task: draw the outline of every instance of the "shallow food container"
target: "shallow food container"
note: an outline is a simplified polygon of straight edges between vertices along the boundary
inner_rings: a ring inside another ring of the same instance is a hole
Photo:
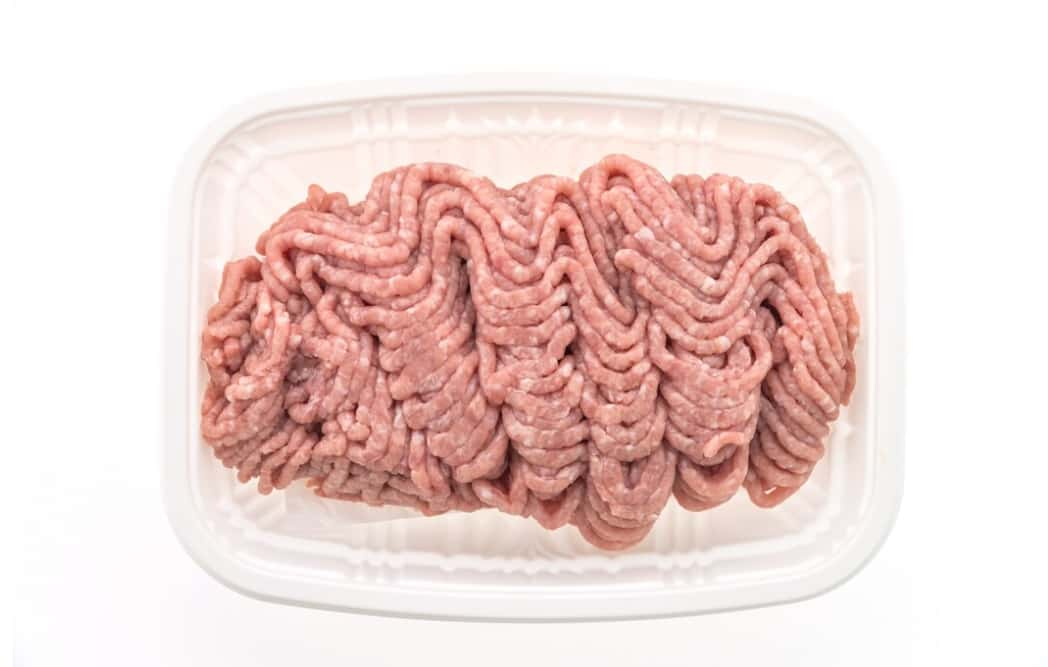
[[[171,217],[167,303],[167,381],[164,465],[166,505],[171,522],[187,552],[214,577],[242,593],[273,601],[398,616],[490,620],[600,620],[681,615],[786,602],[817,595],[847,580],[872,557],[891,529],[901,497],[903,438],[903,322],[901,242],[896,192],[876,152],[841,118],[797,99],[682,83],[514,75],[357,83],[269,96],[239,106],[214,122],[189,153],[176,180]],[[252,253],[255,237],[316,183],[359,200],[376,174],[400,164],[428,160],[461,163],[507,187],[543,172],[577,176],[582,169],[610,152],[623,152],[653,164],[665,174],[722,172],[773,185],[798,206],[828,257],[839,289],[853,291],[862,317],[858,382],[852,404],[835,424],[828,454],[804,488],[776,509],[760,510],[742,493],[723,506],[701,513],[684,512],[672,499],[647,540],[623,553],[604,553],[586,543],[571,526],[551,533],[532,521],[490,511],[425,518],[401,509],[375,508],[314,497],[301,483],[264,497],[217,462],[199,435],[199,403],[207,378],[199,357],[199,334],[207,306],[214,300],[224,261]]]

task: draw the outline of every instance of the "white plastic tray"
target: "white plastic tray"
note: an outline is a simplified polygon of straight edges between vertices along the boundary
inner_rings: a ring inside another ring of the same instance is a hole
[[[174,190],[169,247],[166,427],[164,466],[166,505],[173,527],[189,554],[213,576],[236,590],[264,599],[363,612],[421,617],[552,620],[615,619],[689,614],[797,600],[827,591],[853,575],[875,553],[892,526],[901,496],[903,439],[903,322],[901,242],[896,194],[876,152],[841,118],[800,100],[682,83],[524,75],[491,75],[463,78],[367,82],[269,96],[239,106],[214,123],[186,156]],[[625,553],[607,554],[587,545],[571,527],[550,533],[532,522],[491,511],[434,518],[320,499],[299,486],[263,497],[216,462],[199,437],[198,405],[206,377],[198,357],[202,316],[215,296],[223,262],[252,252],[255,237],[315,182],[358,200],[375,174],[399,164],[428,160],[459,162],[507,187],[539,173],[573,174],[610,152],[626,152],[671,174],[724,172],[773,185],[799,207],[830,259],[839,288],[853,290],[862,316],[858,384],[852,404],[835,426],[828,455],[803,489],[776,510],[758,510],[742,493],[725,505],[705,513],[688,513],[671,502],[646,541]]]

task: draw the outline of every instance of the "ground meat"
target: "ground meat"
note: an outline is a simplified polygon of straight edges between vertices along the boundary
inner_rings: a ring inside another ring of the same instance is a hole
[[[604,549],[623,549],[645,538],[671,494],[688,510],[705,510],[731,498],[741,486],[759,507],[779,504],[804,483],[822,456],[829,427],[854,387],[858,316],[850,294],[837,294],[824,255],[806,229],[798,210],[771,188],[726,176],[677,176],[669,183],[651,167],[623,155],[611,155],[573,179],[543,175],[507,191],[459,166],[427,163],[402,167],[376,177],[363,203],[315,187],[257,240],[258,255],[229,263],[203,333],[202,356],[211,377],[202,403],[202,434],[220,460],[267,493],[301,479],[324,497],[413,507],[426,514],[492,508],[534,519],[550,530],[572,523],[588,541]]]

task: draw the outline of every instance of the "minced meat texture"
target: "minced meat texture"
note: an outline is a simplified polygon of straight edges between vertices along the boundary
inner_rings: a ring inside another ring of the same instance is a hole
[[[229,263],[203,333],[202,354],[210,379],[202,404],[202,434],[220,460],[265,494],[303,478],[320,496],[379,505],[404,505],[428,514],[488,508],[533,518],[549,530],[572,524],[592,544],[605,549],[626,548],[644,539],[671,495],[687,510],[705,510],[728,500],[741,486],[759,507],[776,506],[803,484],[824,452],[829,426],[854,389],[858,315],[850,294],[837,293],[825,259],[796,208],[770,187],[723,175],[664,178],[652,167],[623,155],[610,155],[573,179],[544,175],[506,191],[461,166],[433,163],[408,165],[377,176],[361,204],[311,185],[306,201],[293,207],[258,238],[257,255]]]

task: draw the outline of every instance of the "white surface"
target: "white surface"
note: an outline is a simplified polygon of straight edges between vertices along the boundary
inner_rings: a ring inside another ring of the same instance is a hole
[[[180,2],[163,9],[93,3],[59,8],[27,4],[5,28],[3,64],[14,65],[4,117],[5,289],[5,448],[21,538],[17,633],[19,663],[31,665],[402,664],[413,657],[437,665],[463,656],[498,656],[506,664],[627,664],[654,653],[653,664],[750,664],[802,653],[804,665],[987,664],[1044,665],[1046,570],[1044,475],[1048,462],[1044,431],[1044,255],[1048,233],[1044,203],[1047,107],[1040,64],[1048,57],[1038,18],[1015,2],[944,10],[878,3],[875,11],[826,4],[733,2],[690,12],[652,2],[599,12],[531,1],[532,11],[483,31],[468,11],[441,4],[371,3],[363,11],[297,4],[278,15],[243,6]],[[262,603],[226,590],[184,555],[163,515],[160,493],[162,264],[170,185],[183,150],[217,112],[260,91],[374,76],[468,69],[558,68],[697,79],[780,91],[815,99],[845,115],[879,147],[899,184],[908,257],[907,470],[900,520],[881,553],[860,575],[826,596],[791,605],[693,618],[600,625],[472,625],[362,617]]]
[[[181,166],[174,191],[169,242],[164,477],[167,511],[180,539],[197,562],[229,586],[264,599],[331,608],[434,618],[597,620],[675,615],[743,608],[807,598],[835,587],[862,567],[884,540],[896,516],[902,484],[902,268],[896,189],[875,151],[848,123],[814,104],[774,95],[652,80],[500,75],[354,83],[274,94],[231,109],[207,129]],[[542,172],[576,175],[608,153],[626,153],[660,168],[664,174],[727,172],[753,182],[773,183],[804,212],[808,227],[825,249],[839,288],[854,293],[864,332],[856,351],[860,371],[852,402],[834,426],[828,454],[801,490],[772,512],[755,507],[743,493],[712,512],[690,513],[671,501],[645,541],[621,554],[592,548],[572,527],[550,533],[533,522],[491,511],[427,518],[401,510],[380,510],[318,497],[301,484],[263,497],[215,460],[199,433],[199,407],[208,377],[200,359],[199,335],[228,260],[254,253],[255,239],[315,182],[362,200],[374,174],[411,162],[436,159],[463,164],[507,187]]]

